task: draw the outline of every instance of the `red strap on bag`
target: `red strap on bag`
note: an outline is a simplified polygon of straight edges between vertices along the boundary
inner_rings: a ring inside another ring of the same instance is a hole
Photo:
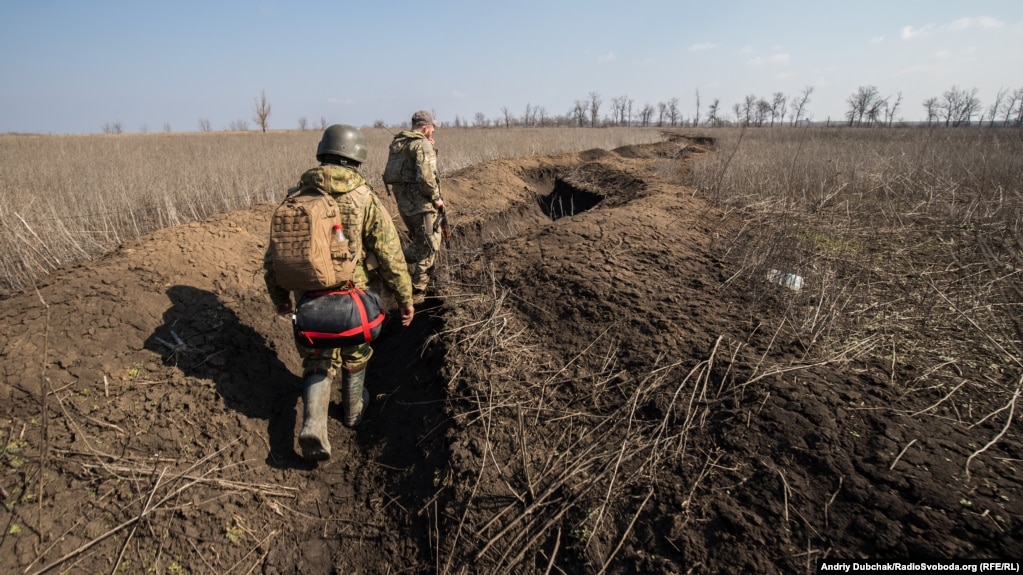
[[[307,339],[313,345],[313,338],[324,339],[335,339],[349,337],[356,335],[361,332],[367,342],[371,336],[370,330],[381,324],[384,318],[380,317],[372,322],[368,322],[364,328],[355,328],[339,333],[329,333],[306,331],[298,332]]]
[[[341,295],[350,295],[358,311],[360,318],[361,327],[353,328],[340,333],[331,333],[304,331],[298,331],[312,346],[314,343],[313,338],[324,339],[334,339],[351,337],[357,335],[361,330],[363,337],[363,342],[369,342],[372,338],[372,330],[384,322],[385,317],[382,313],[372,321],[369,320],[367,311],[360,295],[365,292],[361,289],[353,285],[350,289],[341,291],[331,290],[308,292],[306,296]]]

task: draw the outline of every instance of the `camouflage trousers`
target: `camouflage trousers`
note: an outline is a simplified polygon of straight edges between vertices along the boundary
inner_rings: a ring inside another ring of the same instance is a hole
[[[401,214],[409,234],[409,245],[405,247],[404,252],[406,261],[410,266],[412,285],[414,291],[425,291],[430,281],[430,273],[436,260],[436,255],[440,248],[443,235],[439,229],[435,230],[434,226],[437,216],[437,212],[426,212],[408,216]]]
[[[339,369],[343,369],[347,371],[357,371],[367,365],[373,353],[370,343],[365,343],[355,346],[330,349],[314,349],[295,343],[303,364],[303,380],[316,372],[327,376],[333,381]]]

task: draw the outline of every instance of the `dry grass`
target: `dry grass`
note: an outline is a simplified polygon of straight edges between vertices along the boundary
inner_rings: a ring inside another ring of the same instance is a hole
[[[0,207],[0,293],[29,289],[40,276],[84,260],[153,230],[202,219],[217,213],[243,208],[258,202],[276,201],[304,170],[312,166],[320,131],[71,136],[0,136],[0,184],[3,190]],[[437,134],[441,173],[497,158],[566,152],[655,141],[662,137],[656,129],[582,129],[442,130]],[[362,171],[378,190],[391,133],[383,129],[366,129],[370,155]]]
[[[445,324],[453,327],[435,336],[448,342],[448,354],[459,358],[450,393],[461,401],[456,420],[480,441],[472,447],[478,468],[471,480],[455,483],[461,515],[448,539],[440,542],[438,573],[462,573],[466,564],[485,565],[487,570],[513,573],[527,565],[541,563],[551,566],[563,562],[559,554],[573,554],[600,573],[612,562],[655,491],[651,473],[667,460],[677,463],[686,457],[689,431],[703,423],[710,359],[685,373],[679,362],[657,368],[638,381],[625,384],[608,328],[566,364],[558,364],[534,344],[530,326],[508,305],[510,294],[496,283],[490,272],[483,271],[477,281],[461,286],[466,291],[482,289],[483,293],[452,306]],[[673,393],[677,399],[660,422],[636,418],[637,406],[649,402],[654,394]],[[593,392],[588,398],[571,397],[560,391],[567,381],[581,378]],[[538,373],[538,380],[525,383],[517,376],[523,373]],[[513,452],[516,458],[500,457]]]
[[[1023,361],[1023,131],[994,129],[945,130],[809,129],[715,131],[717,153],[694,167],[687,181],[722,207],[739,215],[748,224],[730,247],[739,272],[732,278],[751,294],[750,306],[782,306],[788,323],[795,328],[810,356],[821,357],[856,343],[873,340],[873,362],[887,371],[890,384],[910,393],[927,388],[949,394],[929,412],[974,426],[993,413],[1012,411],[1020,391],[1019,377]],[[771,268],[804,275],[806,287],[778,301],[763,278]],[[970,381],[970,406],[963,411],[955,397],[964,380]]]
[[[709,131],[717,148],[687,173],[679,166],[677,177],[747,224],[728,246],[736,271],[730,286],[749,294],[749,306],[783,313],[779,330],[794,331],[806,349],[804,362],[771,365],[769,350],[754,350],[730,337],[720,338],[707,357],[652,366],[649,372],[631,380],[623,377],[615,344],[605,331],[566,363],[555,361],[533,343],[530,326],[514,313],[507,294],[481,262],[476,280],[465,270],[453,274],[468,283],[451,287],[462,296],[445,318],[448,357],[457,363],[448,392],[459,404],[457,422],[476,441],[459,454],[477,465],[472,475],[453,485],[458,515],[446,541],[438,537],[440,573],[466,573],[465,565],[483,565],[502,572],[569,564],[597,574],[608,568],[651,499],[669,488],[689,494],[679,515],[691,522],[689,505],[702,494],[702,481],[723,470],[722,453],[696,441],[716,406],[756,398],[755,387],[762,380],[830,365],[883,368],[889,383],[902,394],[935,393],[942,398],[928,409],[904,415],[949,417],[975,432],[979,448],[964,461],[968,477],[970,461],[1004,437],[1012,423],[1023,384],[1020,319],[1023,303],[1023,232],[1020,221],[1023,174],[1023,132],[998,130],[940,131],[830,129],[732,130]],[[805,510],[791,500],[790,469],[766,465],[778,482],[785,525]],[[772,267],[804,275],[805,288],[780,295],[764,278]],[[656,469],[686,469],[682,485],[658,484]],[[661,398],[660,418],[638,417],[638,410]],[[558,394],[574,380],[589,396]],[[995,419],[995,435],[979,427]],[[909,442],[890,464],[892,468],[915,440]],[[534,373],[539,379],[524,382],[522,373]]]

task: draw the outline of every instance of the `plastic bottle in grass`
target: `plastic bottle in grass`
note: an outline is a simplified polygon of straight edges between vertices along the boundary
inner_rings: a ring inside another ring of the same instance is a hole
[[[804,281],[801,276],[790,273],[784,273],[776,269],[771,269],[767,274],[767,279],[772,282],[796,291],[800,290],[803,286]]]

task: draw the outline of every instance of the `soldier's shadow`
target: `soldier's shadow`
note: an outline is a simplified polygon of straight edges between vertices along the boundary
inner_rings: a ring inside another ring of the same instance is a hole
[[[309,468],[308,464],[295,452],[296,406],[301,396],[301,381],[279,358],[272,341],[239,318],[233,309],[212,292],[187,285],[174,285],[166,291],[172,305],[163,314],[164,323],[145,341],[145,347],[162,355],[166,364],[175,365],[187,376],[211,380],[226,406],[248,417],[266,420],[270,449],[266,464],[280,468]],[[266,302],[232,300],[231,305],[238,309],[247,304],[252,309],[265,308]]]

